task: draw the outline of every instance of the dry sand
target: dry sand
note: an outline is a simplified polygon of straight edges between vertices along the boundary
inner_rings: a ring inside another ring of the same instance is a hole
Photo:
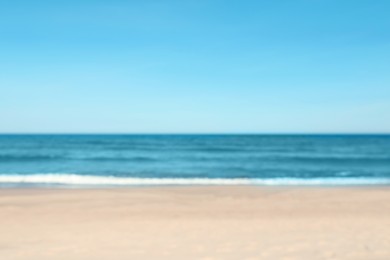
[[[255,259],[390,259],[390,189],[386,187],[364,188],[278,188],[256,187],[162,187],[158,188],[142,188],[91,190],[5,189],[0,190],[0,260],[27,259],[31,260],[62,259],[92,259],[96,260],[105,259]]]

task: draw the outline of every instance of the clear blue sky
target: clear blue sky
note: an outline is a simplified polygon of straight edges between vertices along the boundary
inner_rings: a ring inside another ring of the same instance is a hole
[[[339,132],[390,132],[390,0],[321,0],[229,1],[204,0],[184,1],[112,0],[24,1],[0,1],[0,133],[42,132],[65,133],[69,132],[136,133],[289,133],[312,132],[330,133]]]

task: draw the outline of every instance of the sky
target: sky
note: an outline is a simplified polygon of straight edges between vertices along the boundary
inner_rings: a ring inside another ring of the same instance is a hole
[[[0,133],[390,133],[390,0],[277,0],[273,1],[259,0],[234,1],[224,0],[165,1],[135,0],[84,0],[50,1],[10,0],[0,2]]]

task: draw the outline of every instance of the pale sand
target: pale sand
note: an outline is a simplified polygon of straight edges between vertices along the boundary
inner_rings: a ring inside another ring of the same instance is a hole
[[[389,187],[363,188],[277,188],[255,187],[165,187],[160,188],[142,188],[91,190],[81,190],[7,189],[0,190],[0,260],[22,259],[37,260],[56,259],[108,259],[246,259],[390,259],[390,191]]]

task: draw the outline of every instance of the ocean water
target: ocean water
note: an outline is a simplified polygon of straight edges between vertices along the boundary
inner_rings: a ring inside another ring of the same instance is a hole
[[[0,186],[9,187],[30,185],[47,186],[88,186],[163,185],[345,185],[390,185],[390,135],[0,135]]]

